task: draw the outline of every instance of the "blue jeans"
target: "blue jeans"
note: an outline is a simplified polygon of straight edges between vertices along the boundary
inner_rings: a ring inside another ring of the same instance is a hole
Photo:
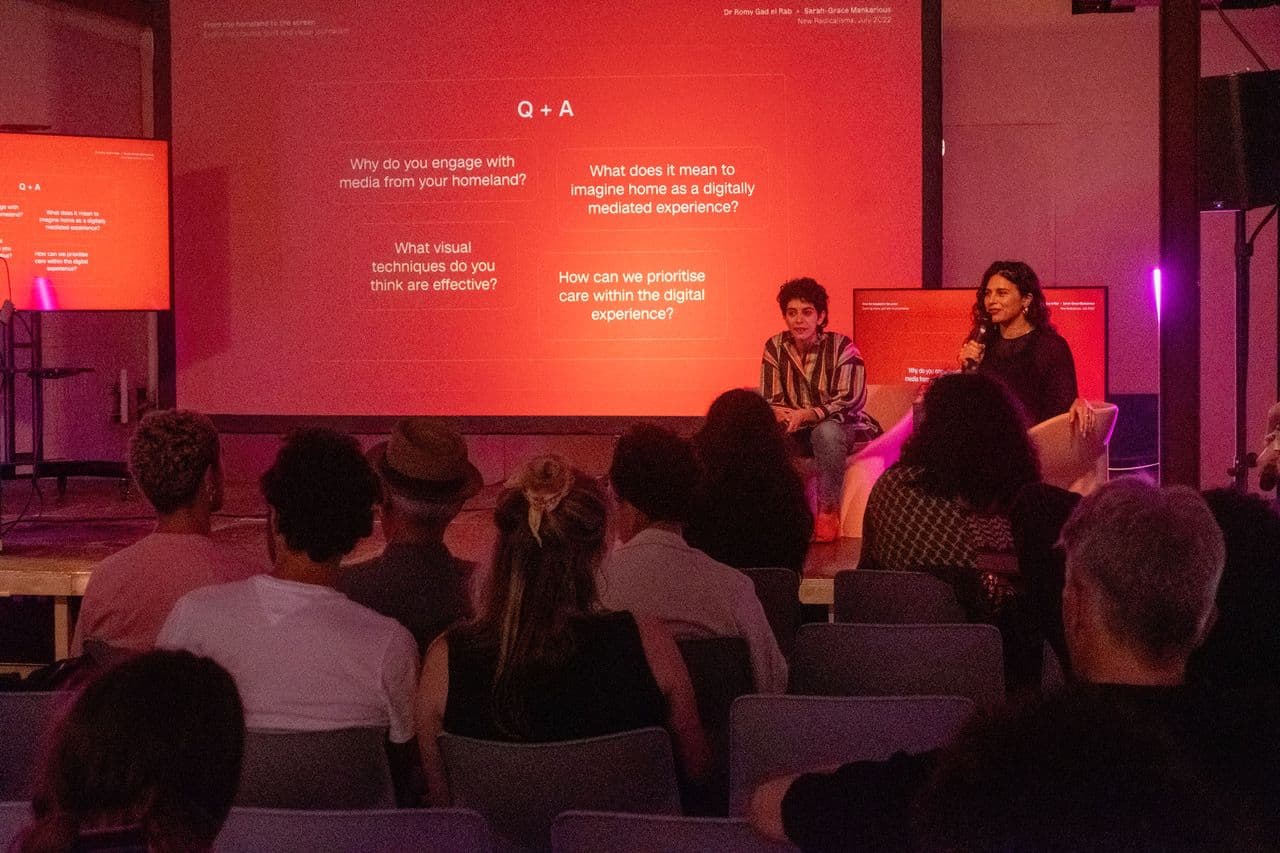
[[[851,448],[855,446],[857,429],[854,424],[836,422],[828,419],[820,422],[812,428],[794,433],[793,438],[798,443],[801,454],[814,457],[814,466],[818,475],[818,512],[838,512],[840,507],[846,458]]]

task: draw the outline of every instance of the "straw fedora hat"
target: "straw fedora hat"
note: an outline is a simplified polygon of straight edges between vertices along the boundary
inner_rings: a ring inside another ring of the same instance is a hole
[[[469,461],[465,440],[449,423],[441,419],[425,417],[410,417],[399,420],[395,425],[389,439],[372,446],[367,455],[371,464],[392,491],[410,499],[439,502],[461,501],[473,496],[483,487],[481,472]]]

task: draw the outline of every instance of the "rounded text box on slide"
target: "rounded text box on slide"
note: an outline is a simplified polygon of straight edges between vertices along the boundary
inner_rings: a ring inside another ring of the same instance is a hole
[[[348,252],[348,290],[352,307],[358,310],[485,311],[507,308],[513,304],[517,286],[517,232],[515,222],[499,222],[357,223],[350,230]]]
[[[719,251],[687,251],[603,253],[547,253],[540,263],[537,288],[540,326],[549,340],[610,341],[614,340],[663,341],[716,339],[723,336],[726,293],[725,259]]]
[[[566,230],[694,230],[763,229],[769,222],[772,199],[765,147],[691,147],[687,148],[571,148],[559,152],[556,168],[558,222]]]
[[[323,192],[316,195],[341,204],[405,204],[501,201],[523,201],[534,197],[536,190],[534,146],[528,139],[463,139],[378,140],[343,142],[332,147],[326,160],[326,168],[315,172],[314,178],[324,181]]]

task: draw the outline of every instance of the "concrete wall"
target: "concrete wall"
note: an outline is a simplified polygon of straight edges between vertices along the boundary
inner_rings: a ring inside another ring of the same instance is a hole
[[[997,257],[1024,258],[1051,284],[1105,284],[1111,288],[1111,389],[1113,393],[1153,393],[1158,390],[1157,333],[1149,272],[1158,260],[1158,17],[1154,6],[1129,14],[1072,16],[1064,0],[1019,0],[995,4],[972,0],[944,0],[944,277],[948,285],[972,287],[987,264]],[[0,90],[0,122],[41,122],[61,132],[133,135],[146,131],[147,39],[135,29],[30,0],[10,0],[0,8],[0,28],[17,61],[4,63],[15,83]],[[142,315],[59,315],[46,322],[46,364],[93,364],[99,373],[48,385],[48,446],[67,456],[119,458],[127,429],[108,420],[110,388],[122,366],[139,378],[146,365],[147,327]],[[1202,471],[1205,486],[1222,484],[1233,456],[1234,298],[1231,215],[1205,214],[1202,235],[1203,345]],[[1276,225],[1263,232],[1255,255],[1249,417],[1259,435],[1266,408],[1275,401]],[[610,440],[598,437],[477,437],[471,443],[488,483],[499,482],[524,456],[545,448],[557,449],[597,473],[606,467]],[[1250,69],[1251,59],[1214,14],[1203,16],[1203,74]],[[1269,63],[1280,67],[1280,7],[1228,13]],[[274,451],[274,437],[229,437],[227,462],[233,476],[252,479]]]

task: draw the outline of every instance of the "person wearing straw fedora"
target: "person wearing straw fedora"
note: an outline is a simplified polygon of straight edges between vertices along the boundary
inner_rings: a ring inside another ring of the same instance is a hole
[[[448,524],[459,514],[465,501],[479,492],[483,484],[481,474],[469,459],[464,438],[446,420],[411,416],[397,421],[389,438],[373,446],[366,455],[383,484],[380,512],[386,546],[381,556],[349,567],[339,582],[339,588],[353,600],[402,623],[414,636],[421,652],[450,624],[471,614],[469,583],[474,564],[454,558],[443,541]]]

